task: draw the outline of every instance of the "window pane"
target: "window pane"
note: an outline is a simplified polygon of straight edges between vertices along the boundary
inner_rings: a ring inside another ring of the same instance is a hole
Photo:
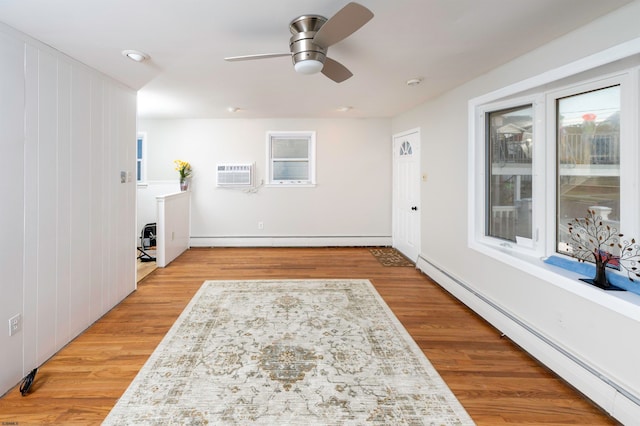
[[[307,139],[272,139],[272,158],[308,158],[308,147],[309,143]]]
[[[137,141],[137,159],[142,159],[142,152],[143,140],[142,138],[138,138]]]
[[[490,236],[516,242],[516,236],[530,239],[532,235],[532,163],[533,141],[532,129],[533,121],[533,109],[530,105],[505,110],[492,112],[487,114],[488,165],[489,175],[487,180],[488,192],[486,233]]]
[[[412,155],[412,148],[411,144],[407,141],[405,141],[401,144],[400,151],[400,156],[408,156]]]
[[[275,181],[288,180],[309,180],[308,167],[308,161],[273,161],[273,178]]]
[[[566,243],[569,237],[567,224],[575,218],[585,218],[588,209],[594,209],[601,218],[619,229],[620,211],[620,86],[614,86],[556,100],[557,109],[557,148],[558,168],[557,191],[558,196],[557,217],[557,252],[566,252]]]

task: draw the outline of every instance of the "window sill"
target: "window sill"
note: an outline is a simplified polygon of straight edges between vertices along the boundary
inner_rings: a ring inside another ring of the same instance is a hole
[[[264,187],[271,188],[283,187],[292,188],[309,188],[316,187],[316,184],[312,184],[306,183],[302,184],[288,183],[281,183],[283,184],[275,183],[269,183],[264,185],[266,186]]]
[[[571,293],[635,320],[640,322],[640,296],[630,291],[607,291],[583,282],[578,278],[593,278],[555,265],[548,264],[542,259],[516,252],[507,248],[497,248],[477,243],[469,245],[475,250],[538,278]]]

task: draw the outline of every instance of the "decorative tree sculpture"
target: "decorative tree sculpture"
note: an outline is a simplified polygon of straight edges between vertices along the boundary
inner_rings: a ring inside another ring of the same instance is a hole
[[[630,281],[634,281],[632,275],[640,278],[640,272],[638,268],[640,264],[640,247],[633,238],[631,241],[622,240],[623,234],[618,233],[617,229],[605,223],[600,216],[596,214],[595,210],[588,209],[588,216],[584,218],[576,218],[573,223],[569,223],[570,240],[568,246],[567,253],[581,262],[594,260],[596,268],[596,273],[594,278],[590,280],[584,280],[604,289],[623,290],[618,287],[611,285],[606,277],[606,269],[607,265],[624,268],[627,272]],[[619,251],[618,255],[612,254]]]

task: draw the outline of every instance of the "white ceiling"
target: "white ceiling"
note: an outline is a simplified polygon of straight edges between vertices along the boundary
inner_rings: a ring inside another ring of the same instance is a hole
[[[337,84],[320,74],[309,76],[295,74],[290,58],[284,57],[242,62],[225,62],[223,57],[260,53],[288,52],[289,22],[301,14],[319,14],[329,18],[346,4],[345,0],[89,0],[0,0],[0,20],[139,91],[139,115],[144,117],[191,118],[352,117],[392,117],[632,1],[620,0],[357,0],[375,14],[374,18],[357,32],[329,49],[328,56],[342,63],[355,75],[345,82]],[[124,49],[136,49],[150,54],[150,60],[138,64],[120,55]],[[408,87],[406,81],[413,78],[424,79],[421,85]],[[339,106],[351,106],[351,111],[340,113],[336,111]],[[226,111],[230,105],[241,109],[236,114]]]

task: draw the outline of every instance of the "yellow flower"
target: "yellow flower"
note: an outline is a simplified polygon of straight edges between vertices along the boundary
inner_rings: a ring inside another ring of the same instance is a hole
[[[179,172],[181,180],[190,177],[192,170],[190,163],[185,161],[179,160],[174,160],[175,166],[176,164],[175,170]]]

